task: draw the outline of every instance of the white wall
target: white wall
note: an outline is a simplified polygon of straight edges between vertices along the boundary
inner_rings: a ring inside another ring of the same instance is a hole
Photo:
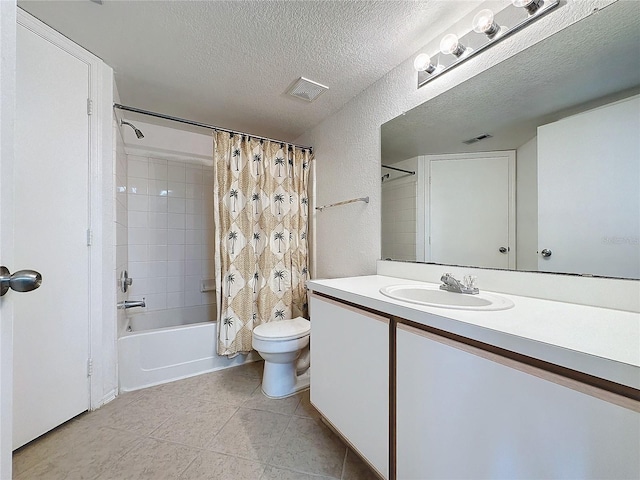
[[[100,253],[92,262],[92,267],[101,277],[100,290],[92,292],[93,316],[101,325],[100,329],[94,328],[92,319],[92,346],[93,370],[91,409],[96,408],[114,399],[117,393],[116,308],[116,280],[114,269],[116,254],[116,231],[114,227],[113,216],[116,201],[113,194],[114,188],[114,166],[112,161],[114,140],[113,114],[114,70],[96,58],[96,76],[100,77],[94,100],[95,106],[93,115],[99,116],[99,131],[95,134],[98,151],[94,164],[96,178],[92,187],[97,193],[92,195],[92,201],[101,205],[100,210],[93,208],[92,228],[93,232],[92,248],[99,249]]]
[[[116,280],[116,304],[125,301],[128,297],[128,293],[123,292],[119,281],[121,273],[126,270],[128,271],[128,219],[127,174],[127,156],[125,151],[124,140],[118,126],[119,120],[114,114],[113,123],[113,135],[114,139],[113,154],[114,188],[114,209],[116,257],[114,276]],[[117,323],[118,329],[123,328],[126,321],[125,309],[117,309]],[[119,103],[119,97],[114,84],[114,101]]]
[[[213,196],[212,137],[135,121],[134,123],[145,135],[144,139],[138,140],[128,126],[123,126],[127,152],[136,152],[127,156],[128,263],[129,274],[133,281],[129,294],[130,301],[145,298],[148,311],[200,305],[215,305],[215,291],[202,292],[203,280],[213,289],[214,270],[213,255]],[[204,165],[199,156],[207,158],[210,164]]]
[[[316,215],[316,253],[317,277],[336,277],[376,273],[376,259],[380,258],[381,244],[380,131],[381,125],[408,110],[436,96],[592,13],[594,8],[610,4],[612,0],[564,1],[558,9],[512,36],[505,39],[480,55],[448,72],[420,89],[416,88],[417,76],[413,66],[413,56],[401,64],[348,103],[340,110],[300,137],[295,142],[314,146],[316,160],[317,188],[317,203],[321,205],[355,197],[370,196],[370,204],[354,204],[327,210]],[[439,39],[435,40],[423,50],[436,52]],[[462,20],[468,26],[473,16],[473,12]]]
[[[537,137],[535,137],[518,148],[516,154],[516,256],[516,266],[517,270],[538,271],[538,256],[537,252],[538,234],[537,227],[538,223],[537,172]]]

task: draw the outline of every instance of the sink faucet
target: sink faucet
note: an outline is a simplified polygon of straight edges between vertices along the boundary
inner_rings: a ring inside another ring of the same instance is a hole
[[[475,277],[470,276],[466,276],[464,284],[459,281],[453,277],[453,275],[449,273],[442,274],[441,281],[444,283],[440,285],[440,289],[445,290],[451,292],[467,294],[479,294],[479,289],[474,286],[475,281]]]

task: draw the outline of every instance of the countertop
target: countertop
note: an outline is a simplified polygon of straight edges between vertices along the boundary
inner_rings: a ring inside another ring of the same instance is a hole
[[[566,303],[494,292],[488,292],[508,298],[514,303],[514,308],[498,311],[482,311],[458,310],[420,305],[394,299],[381,294],[379,290],[384,287],[402,284],[429,284],[425,282],[378,275],[308,281],[308,288],[313,291],[381,312],[429,326],[598,377],[635,388],[640,390],[640,314],[632,312]]]

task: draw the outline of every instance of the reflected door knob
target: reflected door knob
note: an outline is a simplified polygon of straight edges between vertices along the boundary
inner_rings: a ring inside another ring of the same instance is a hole
[[[11,274],[5,266],[0,266],[0,296],[2,296],[10,289],[19,292],[28,292],[36,289],[42,284],[42,277],[39,272],[31,270],[21,270]]]
[[[499,252],[505,254],[510,251],[509,247],[500,246],[502,247],[499,248]]]

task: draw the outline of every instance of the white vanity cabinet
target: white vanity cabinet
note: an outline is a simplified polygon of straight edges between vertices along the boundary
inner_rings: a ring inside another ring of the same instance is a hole
[[[405,325],[398,325],[396,343],[397,479],[498,478],[592,478],[607,479],[640,478],[640,415],[632,410],[576,390],[581,384],[491,353]],[[593,393],[598,391],[593,387],[585,387]]]
[[[312,370],[311,401],[323,416],[351,445],[366,461],[384,477],[388,478],[389,458],[389,319],[312,294],[310,300],[311,322],[311,366]]]

